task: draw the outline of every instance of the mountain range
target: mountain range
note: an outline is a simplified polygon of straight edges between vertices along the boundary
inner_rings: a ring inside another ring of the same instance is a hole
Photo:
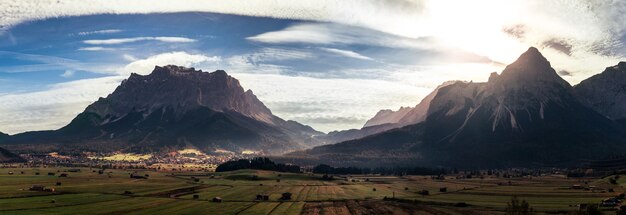
[[[13,150],[24,151],[51,150],[67,152],[97,151],[166,152],[181,148],[195,148],[208,153],[224,150],[236,152],[253,151],[274,155],[286,154],[276,158],[289,162],[303,164],[325,163],[338,166],[435,166],[472,168],[550,166],[573,166],[583,160],[597,159],[620,154],[626,147],[626,62],[621,62],[573,87],[558,75],[549,62],[537,49],[531,47],[500,73],[492,73],[487,82],[480,83],[457,81],[449,81],[442,84],[413,107],[403,107],[396,111],[382,109],[361,128],[324,134],[298,122],[284,120],[275,115],[249,90],[244,90],[239,81],[221,70],[209,72],[176,66],[157,67],[148,75],[132,74],[117,87],[114,92],[90,105],[67,125],[57,130],[27,132],[10,136],[0,133],[0,145]],[[3,157],[10,154],[4,150]]]
[[[237,152],[247,151],[256,151],[272,154],[310,147],[318,143],[314,136],[324,134],[294,121],[286,121],[274,115],[250,90],[244,91],[238,80],[228,75],[225,71],[219,70],[210,73],[189,68],[174,66],[157,67],[148,75],[133,74],[119,85],[116,90],[105,98],[101,98],[90,105],[67,125],[57,130],[51,131],[28,132],[11,136],[4,139],[1,143],[16,145],[51,144],[65,151],[80,150],[112,151],[119,150],[138,152],[166,151],[172,148],[192,147],[207,152],[222,150]]]
[[[619,108],[619,97],[606,95],[623,95],[623,85],[626,80],[602,76],[614,76],[624,63],[609,68],[603,73],[582,82],[580,86],[574,87],[561,78],[536,48],[530,48],[514,62],[506,67],[501,74],[493,73],[486,83],[463,82],[447,83],[433,93],[428,106],[425,118],[422,122],[357,139],[288,154],[285,158],[294,161],[301,157],[306,161],[317,159],[335,165],[344,165],[345,161],[353,165],[359,165],[359,161],[371,161],[360,164],[371,166],[372,158],[380,165],[417,165],[467,167],[555,166],[574,165],[582,159],[595,159],[618,154],[625,148],[624,129],[615,118],[626,112]],[[402,122],[410,111],[403,109],[395,112],[386,111],[370,120],[368,124]],[[607,83],[607,79],[613,79],[613,83]],[[593,94],[603,94],[602,98]]]

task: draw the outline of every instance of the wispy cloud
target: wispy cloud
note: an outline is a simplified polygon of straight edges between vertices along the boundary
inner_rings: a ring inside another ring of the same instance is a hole
[[[112,48],[97,46],[93,46],[91,47],[82,47],[77,50],[82,51],[112,51],[117,50],[116,48]]]
[[[130,43],[134,42],[150,40],[163,42],[174,43],[185,43],[194,42],[197,40],[183,37],[134,37],[132,38],[116,38],[112,39],[90,40],[84,40],[83,43],[93,45],[108,45],[117,44]]]
[[[353,51],[347,50],[338,49],[332,48],[319,48],[322,50],[332,53],[340,55],[346,57],[364,60],[375,60],[371,58],[360,54]]]
[[[32,54],[4,51],[0,51],[0,57],[7,59],[12,59],[29,62],[28,64],[8,66],[0,66],[0,73],[12,73],[35,72],[55,70],[73,70],[90,71],[98,73],[114,73],[115,65],[111,65],[102,63],[88,63],[77,60],[47,55]]]
[[[120,29],[105,29],[103,30],[87,31],[79,32],[78,35],[83,36],[95,34],[106,34],[119,33],[123,31]]]
[[[274,44],[289,43],[296,43],[330,45],[367,45],[398,48],[432,48],[433,41],[429,38],[425,38],[415,39],[393,35],[375,30],[358,27],[327,23],[307,23],[303,24],[296,24],[281,30],[268,32],[246,38],[249,40],[257,42]]]
[[[61,77],[68,78],[74,76],[75,72],[76,71],[70,70],[66,70],[62,75],[61,73]]]

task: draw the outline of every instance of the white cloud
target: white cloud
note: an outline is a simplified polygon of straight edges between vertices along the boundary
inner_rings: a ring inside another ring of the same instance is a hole
[[[126,60],[131,62],[133,61],[137,61],[138,59],[132,55],[128,54],[123,54],[122,57]]]
[[[222,57],[216,56],[208,56],[200,54],[192,54],[185,52],[169,52],[151,56],[145,59],[137,60],[128,64],[119,70],[119,73],[123,75],[128,75],[131,73],[144,74],[149,74],[154,68],[156,66],[175,65],[189,67],[214,67],[220,63]]]
[[[91,47],[82,47],[77,50],[82,51],[113,51],[117,49],[113,48],[110,48],[98,46],[93,46]]]
[[[79,32],[78,35],[83,36],[95,34],[105,34],[118,33],[123,31],[119,29],[103,29],[105,30],[88,31]]]
[[[185,43],[194,42],[197,40],[188,38],[180,37],[135,37],[133,38],[117,38],[113,39],[91,40],[84,40],[83,43],[93,45],[107,45],[118,44],[135,42],[142,41],[150,40],[163,42],[176,43]]]
[[[362,55],[353,51],[347,50],[338,49],[332,48],[319,48],[322,50],[329,52],[347,57],[364,60],[373,60],[372,58]]]
[[[281,30],[262,33],[258,35],[246,38],[251,41],[276,44],[285,43],[299,43],[329,45],[369,45],[385,47],[400,48],[433,48],[432,41],[426,38],[416,39],[398,36],[364,28],[341,25],[329,23],[307,23],[303,24],[296,24]]]
[[[71,70],[66,70],[62,75],[61,73],[61,77],[67,78],[72,77],[75,73],[75,71]]]

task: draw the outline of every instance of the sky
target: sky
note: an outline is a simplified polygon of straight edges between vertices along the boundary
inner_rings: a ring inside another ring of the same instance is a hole
[[[626,59],[626,1],[542,0],[519,1],[377,0],[297,0],[183,0],[179,1],[151,0],[109,0],[105,1],[53,0],[0,0],[0,132],[12,134],[35,130],[57,129],[67,124],[89,104],[111,93],[130,73],[149,74],[155,66],[172,64],[210,71],[222,69],[239,80],[245,89],[250,89],[279,117],[300,122],[324,132],[362,127],[364,123],[382,109],[396,110],[402,106],[414,106],[437,86],[447,80],[486,81],[492,72],[499,72],[531,46],[537,47],[548,59],[563,78],[573,85]]]

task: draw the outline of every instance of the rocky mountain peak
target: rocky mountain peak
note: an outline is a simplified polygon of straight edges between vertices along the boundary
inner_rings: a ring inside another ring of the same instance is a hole
[[[569,84],[559,76],[555,70],[551,66],[550,62],[541,54],[537,48],[531,47],[517,59],[505,68],[498,79],[500,81],[504,84],[515,86],[532,84],[532,82],[556,82],[561,85],[568,86]]]
[[[152,73],[148,75],[133,74],[126,80],[111,94],[106,99],[101,99],[87,108],[87,112],[93,112],[103,117],[107,116],[120,117],[132,111],[146,111],[150,112],[165,107],[172,108],[181,115],[190,110],[200,107],[207,107],[216,111],[234,111],[261,121],[272,124],[274,118],[270,110],[250,91],[246,92],[240,84],[238,80],[230,76],[223,70],[219,70],[210,73],[180,66],[169,65],[162,67],[156,66]]]

